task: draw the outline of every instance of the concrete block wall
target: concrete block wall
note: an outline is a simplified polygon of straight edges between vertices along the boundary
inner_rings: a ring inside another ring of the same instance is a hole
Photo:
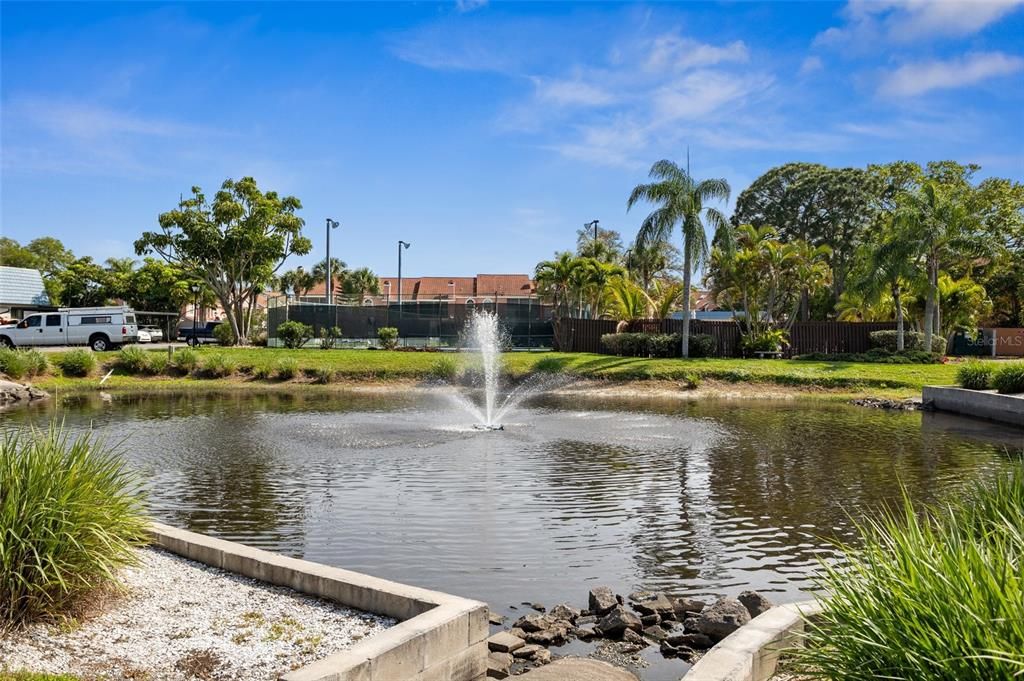
[[[282,676],[287,681],[483,681],[486,672],[488,624],[487,604],[278,554],[160,524],[152,524],[154,543],[167,550],[192,560],[361,610],[396,618],[400,623],[386,631],[359,642],[350,648]]]
[[[924,386],[922,396],[922,403],[937,410],[950,412],[999,422],[1024,428],[1024,395],[1005,395],[990,391],[971,390],[952,386]]]

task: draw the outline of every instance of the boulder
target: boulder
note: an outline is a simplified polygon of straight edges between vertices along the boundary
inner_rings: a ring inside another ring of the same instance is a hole
[[[597,629],[603,636],[613,638],[619,637],[627,629],[638,631],[642,630],[642,623],[638,616],[621,605],[617,605],[603,618],[597,623]]]
[[[738,596],[738,600],[746,607],[752,618],[758,616],[772,607],[773,603],[769,599],[758,592],[754,591],[744,591]]]
[[[632,629],[625,629],[623,632],[623,641],[632,644],[642,646],[646,646],[647,643],[642,636]]]
[[[551,620],[546,615],[536,614],[529,614],[521,617],[515,622],[513,626],[527,632],[534,632],[546,629],[551,626]]]
[[[684,598],[679,598],[673,599],[673,609],[675,614],[675,618],[681,621],[690,615],[694,615],[698,614],[706,607],[706,603],[700,600],[682,597]]]
[[[658,614],[642,615],[641,620],[644,627],[648,627],[660,624],[661,618]]]
[[[532,659],[538,651],[545,650],[544,647],[538,644],[527,644],[513,652],[513,656],[518,659]]]
[[[698,626],[699,622],[699,616],[694,616],[690,617],[686,617],[683,621],[683,626],[685,631],[690,632],[699,632]]]
[[[596,624],[587,624],[577,627],[575,630],[575,635],[582,640],[587,640],[601,636],[601,632],[597,630]]]
[[[695,627],[697,632],[705,634],[716,642],[723,639],[751,620],[750,614],[746,607],[736,599],[728,598],[723,598],[701,612],[697,619]]]
[[[488,620],[490,624],[495,625],[500,625],[504,623],[505,617],[499,614],[492,611],[488,611]]]
[[[543,613],[547,611],[544,605],[540,603],[535,602],[528,604],[532,609],[538,612]]]
[[[552,658],[552,654],[547,648],[542,648],[538,651],[537,651],[531,660],[539,665],[544,665],[550,663]]]
[[[572,621],[576,620],[580,615],[580,610],[571,606],[566,603],[560,603],[551,608],[550,612],[548,613],[551,618],[556,619]]]
[[[605,614],[619,604],[614,592],[608,587],[600,586],[589,590],[588,609],[593,613],[600,616]]]
[[[511,667],[513,661],[513,657],[511,654],[502,652],[490,652],[488,656],[489,665],[496,668],[507,670]]]
[[[591,659],[567,657],[555,661],[548,665],[536,668],[519,677],[524,681],[637,681],[637,676],[623,669],[601,661]]]
[[[48,393],[29,385],[25,385],[0,378],[0,410],[9,406],[22,405],[48,397]]]
[[[530,642],[547,646],[564,644],[569,638],[570,634],[570,625],[560,621],[555,623],[549,628],[536,631],[526,632],[526,640]]]
[[[710,637],[705,634],[697,633],[683,633],[670,635],[665,639],[671,645],[676,648],[686,647],[693,649],[706,649],[711,648],[714,644]]]
[[[508,632],[500,632],[487,639],[488,649],[493,652],[506,653],[511,653],[525,645],[524,640]]]
[[[596,624],[598,620],[598,617],[593,615],[582,615],[576,618],[575,623],[580,626]]]
[[[643,631],[643,634],[652,640],[660,642],[668,637],[668,633],[661,626],[656,625],[646,627]]]
[[[660,592],[637,591],[628,595],[634,609],[642,615],[663,614],[674,615],[674,605],[665,594]]]

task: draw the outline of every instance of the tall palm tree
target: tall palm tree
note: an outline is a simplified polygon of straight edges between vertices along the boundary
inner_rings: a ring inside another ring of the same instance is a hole
[[[650,300],[647,295],[639,285],[624,277],[618,275],[609,283],[610,303],[608,310],[613,318],[620,322],[617,330],[629,330],[633,323],[648,316],[650,312]]]
[[[688,357],[692,274],[709,257],[705,223],[716,231],[716,240],[725,245],[731,243],[728,223],[720,211],[704,204],[714,200],[728,202],[730,187],[725,179],[707,179],[698,182],[676,164],[667,160],[661,160],[652,165],[649,175],[653,182],[637,185],[631,193],[627,203],[627,211],[641,200],[658,205],[642,222],[636,241],[644,245],[660,241],[669,241],[677,223],[681,229],[683,240],[683,314],[682,357]]]
[[[581,261],[568,251],[557,254],[555,259],[538,263],[535,270],[535,281],[540,295],[551,300],[554,310],[552,321],[555,340],[561,350],[569,350],[571,339],[567,337],[567,332],[570,327],[565,321],[569,316],[576,292],[574,287],[578,279],[578,271],[581,266]]]
[[[379,294],[379,279],[369,268],[363,267],[352,271],[345,277],[342,290],[346,293],[355,294],[362,296],[369,294],[375,295]]]
[[[867,273],[859,286],[877,298],[881,293],[883,288],[887,288],[892,301],[897,324],[897,351],[903,351],[905,347],[905,309],[903,293],[920,275],[918,260],[913,251],[913,246],[890,228],[878,247],[872,250],[867,261]]]

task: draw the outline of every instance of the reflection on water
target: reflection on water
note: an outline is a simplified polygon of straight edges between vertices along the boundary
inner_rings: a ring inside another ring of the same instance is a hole
[[[154,515],[166,522],[290,554],[487,601],[501,612],[523,601],[584,603],[587,588],[601,582],[623,592],[647,587],[692,595],[732,594],[752,586],[784,602],[806,596],[809,572],[832,553],[826,539],[850,537],[851,517],[899,497],[902,483],[917,500],[934,500],[962,485],[1009,468],[1024,448],[1024,434],[1001,426],[936,414],[893,413],[841,405],[800,402],[709,401],[694,403],[544,397],[510,416],[504,432],[476,432],[441,397],[409,393],[398,396],[356,394],[163,396],[65,401],[55,411],[74,430],[93,428],[109,440],[123,441],[131,460],[147,478]],[[53,406],[3,415],[4,427],[51,418]]]

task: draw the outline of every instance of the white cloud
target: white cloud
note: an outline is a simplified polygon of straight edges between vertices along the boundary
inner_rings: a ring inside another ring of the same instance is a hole
[[[181,137],[196,134],[200,128],[175,122],[170,120],[139,116],[131,113],[74,100],[39,97],[24,97],[14,101],[8,109],[8,114],[23,120],[56,136],[80,140],[93,140],[119,134],[130,135],[168,137]]]
[[[691,73],[656,90],[653,95],[653,101],[657,123],[671,123],[682,120],[701,120],[728,106],[731,108],[740,105],[749,95],[767,88],[771,83],[771,77],[745,77],[738,74],[709,70],[702,70]]]
[[[824,67],[822,59],[817,56],[810,56],[804,59],[799,70],[799,74],[803,76],[809,75],[821,71]]]
[[[646,63],[646,68],[650,71],[673,70],[683,70],[725,63],[746,63],[749,59],[749,51],[744,41],[737,41],[721,46],[708,44],[674,34],[665,34],[654,39]]]
[[[614,96],[603,88],[578,80],[560,80],[535,77],[536,97],[540,100],[563,106],[581,105],[586,106],[600,106],[608,104],[614,101]]]
[[[972,53],[963,57],[945,61],[937,60],[906,64],[884,75],[880,83],[878,91],[881,95],[900,97],[911,97],[940,89],[951,89],[971,85],[995,77],[1011,75],[1024,69],[1024,59],[999,52]]]
[[[846,22],[843,26],[830,28],[816,36],[815,44],[823,46],[849,46],[865,48],[880,41],[903,43],[939,38],[971,36],[1024,5],[1023,0],[850,0],[842,12]]]
[[[488,0],[456,0],[456,7],[459,12],[470,12],[488,5]]]

